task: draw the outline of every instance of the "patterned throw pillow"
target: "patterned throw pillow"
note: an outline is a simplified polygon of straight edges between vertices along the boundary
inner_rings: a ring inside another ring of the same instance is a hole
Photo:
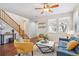
[[[67,45],[67,50],[70,51],[74,49],[78,44],[78,42],[74,40],[70,41]]]
[[[66,35],[69,40],[71,38],[71,34],[68,34]]]

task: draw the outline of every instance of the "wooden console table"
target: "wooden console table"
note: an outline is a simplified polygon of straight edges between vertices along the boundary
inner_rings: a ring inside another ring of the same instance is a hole
[[[16,38],[16,34],[0,34],[0,41],[1,45],[4,45],[4,40],[5,36],[10,36],[11,35],[14,40]]]

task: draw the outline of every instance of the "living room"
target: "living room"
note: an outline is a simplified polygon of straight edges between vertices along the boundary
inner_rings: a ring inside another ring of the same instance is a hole
[[[34,56],[68,56],[79,55],[79,54],[78,50],[77,52],[68,51],[64,49],[65,48],[67,48],[66,46],[68,42],[73,43],[72,40],[68,41],[68,39],[72,38],[72,36],[78,36],[79,34],[78,35],[79,27],[78,29],[79,25],[78,20],[79,8],[79,4],[77,3],[18,3],[20,4],[16,3],[10,3],[12,4],[6,3],[2,3],[4,4],[0,4],[0,31],[1,35],[0,33],[1,38],[0,45],[1,43],[0,47],[6,47],[7,44],[7,47],[11,48],[11,46],[13,47],[13,45],[12,44],[10,45],[7,43],[14,43],[15,48],[13,48],[12,47],[13,51],[15,50],[13,49],[17,50],[14,52],[12,52],[9,48],[9,51],[7,48],[3,48],[3,50],[0,50],[1,51],[5,51],[5,52],[1,52],[0,54],[1,56],[12,55],[29,56],[33,55]],[[20,51],[18,51],[17,45],[21,48],[25,47],[26,46],[28,47],[24,48],[25,49],[29,51],[24,51],[24,49],[22,54],[22,52]],[[31,43],[29,44],[24,44],[23,41],[24,37],[26,40],[24,41],[32,41],[28,43]],[[74,48],[70,50],[73,50],[78,44],[77,40],[75,40],[76,44]],[[27,55],[26,52],[31,52],[32,54],[27,53]],[[75,39],[78,39],[78,37],[75,37]],[[44,50],[42,47],[40,46],[44,46]],[[64,48],[62,48],[63,46],[60,45],[64,45],[64,47]],[[74,45],[75,43],[74,44],[70,44],[70,45]],[[7,51],[9,52],[6,53],[6,51]],[[20,42],[15,42],[18,41]],[[24,55],[23,52],[24,53],[25,53]],[[17,44],[18,43],[20,44]],[[34,44],[31,44],[32,43]]]

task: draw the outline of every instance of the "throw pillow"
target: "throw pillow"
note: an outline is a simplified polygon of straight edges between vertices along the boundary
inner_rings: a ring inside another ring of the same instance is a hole
[[[70,51],[74,49],[78,44],[78,42],[74,40],[70,41],[67,45],[67,50]]]
[[[70,40],[74,40],[79,41],[79,37],[77,35],[73,35],[70,39]]]
[[[71,36],[72,35],[68,34],[66,35],[69,40],[71,37]]]

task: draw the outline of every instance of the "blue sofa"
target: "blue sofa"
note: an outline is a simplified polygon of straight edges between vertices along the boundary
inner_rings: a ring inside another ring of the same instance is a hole
[[[69,41],[69,39],[65,38],[59,38],[59,44],[57,52],[57,56],[76,56],[78,54],[74,51],[76,50],[69,51],[66,49],[66,45]]]

